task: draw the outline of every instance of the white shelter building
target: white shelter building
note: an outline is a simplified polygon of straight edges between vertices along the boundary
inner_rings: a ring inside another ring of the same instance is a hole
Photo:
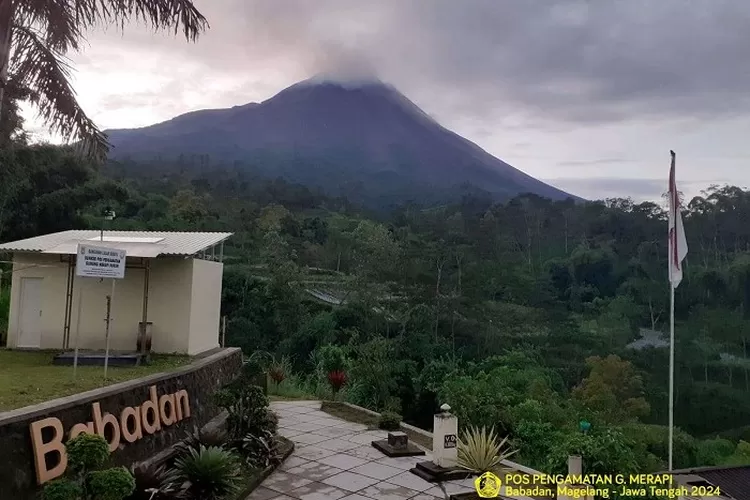
[[[118,279],[112,303],[110,334],[110,343],[112,351],[168,353],[195,355],[218,347],[223,267],[223,244],[233,233],[71,230],[0,244],[0,254],[12,254],[13,268],[7,346],[11,348],[73,350],[75,331],[79,331],[79,349],[101,350],[105,348],[106,298],[111,292],[111,279],[76,277],[76,255],[79,244],[121,249],[127,252],[125,279]],[[145,347],[140,343],[145,337]]]

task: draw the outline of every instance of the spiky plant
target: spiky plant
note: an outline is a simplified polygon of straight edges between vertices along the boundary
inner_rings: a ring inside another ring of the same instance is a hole
[[[168,481],[183,485],[184,490],[190,498],[205,500],[218,500],[223,499],[236,492],[240,475],[240,464],[237,456],[233,453],[222,448],[200,446],[199,450],[191,449],[185,454],[176,459],[173,469],[169,472]]]
[[[329,372],[327,377],[330,385],[335,396],[346,383],[347,379],[346,373],[342,370],[337,370]]]
[[[164,466],[149,466],[141,465],[131,467],[131,472],[135,480],[135,491],[127,500],[173,500],[185,498],[180,491],[177,484],[171,482]]]
[[[132,19],[144,21],[157,30],[182,30],[187,40],[194,41],[208,26],[207,21],[195,7],[192,0],[84,0],[68,1],[46,0],[1,0],[0,5],[0,107],[3,101],[3,91],[7,83],[24,90],[49,128],[65,138],[78,141],[87,155],[102,158],[109,151],[106,137],[81,107],[70,81],[71,68],[65,54],[80,49],[87,31],[98,26],[113,25],[121,28]]]
[[[493,428],[488,429],[484,427],[479,428],[472,426],[467,429],[459,439],[457,447],[457,457],[459,466],[476,473],[494,472],[500,469],[500,463],[514,454],[516,450],[509,450],[506,436],[501,441]]]
[[[187,433],[186,438],[175,446],[177,454],[185,455],[191,449],[200,449],[200,446],[209,447],[225,447],[229,439],[227,431],[221,428],[216,428],[208,430],[203,429]]]
[[[272,434],[264,432],[261,436],[249,434],[242,440],[241,449],[242,454],[249,465],[256,468],[264,469],[277,459],[277,445]]]
[[[268,369],[268,374],[270,378],[275,382],[278,391],[278,386],[286,379],[287,375],[284,365],[280,363],[273,363]]]

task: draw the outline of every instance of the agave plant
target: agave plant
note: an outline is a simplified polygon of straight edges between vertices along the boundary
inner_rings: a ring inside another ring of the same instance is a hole
[[[176,456],[186,456],[192,450],[200,450],[201,446],[208,448],[214,447],[221,448],[226,448],[229,444],[229,436],[226,430],[219,428],[208,430],[197,430],[193,432],[188,432],[183,440],[174,446]]]
[[[487,472],[495,472],[499,470],[501,462],[516,453],[517,450],[509,450],[506,437],[500,440],[494,429],[479,428],[472,426],[466,430],[458,441],[457,452],[458,466],[479,474]]]
[[[178,485],[191,498],[205,500],[221,500],[235,493],[240,479],[240,466],[238,458],[234,453],[218,447],[206,447],[201,445],[198,449],[191,449],[185,454],[175,460],[174,468],[169,472],[168,481]]]

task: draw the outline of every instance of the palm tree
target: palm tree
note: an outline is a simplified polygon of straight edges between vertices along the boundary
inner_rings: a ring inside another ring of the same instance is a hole
[[[80,106],[69,80],[71,67],[65,56],[71,50],[79,50],[85,31],[96,26],[113,24],[122,29],[131,18],[150,24],[154,29],[182,31],[188,41],[194,41],[208,26],[206,19],[195,7],[192,0],[0,0],[0,113],[11,95],[2,96],[7,90],[20,89],[37,108],[49,129],[67,140],[76,140],[88,157],[104,158],[109,146],[106,137]],[[0,137],[0,146],[8,138]]]

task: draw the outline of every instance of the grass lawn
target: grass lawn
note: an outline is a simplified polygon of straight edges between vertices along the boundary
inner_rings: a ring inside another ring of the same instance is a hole
[[[73,380],[73,366],[56,366],[51,363],[56,352],[27,352],[0,350],[0,412],[35,404],[49,400],[157,373],[171,371],[191,362],[191,358],[184,356],[153,356],[151,365],[130,368],[108,367],[108,379],[104,379],[102,366],[86,366],[77,368],[77,381]]]

